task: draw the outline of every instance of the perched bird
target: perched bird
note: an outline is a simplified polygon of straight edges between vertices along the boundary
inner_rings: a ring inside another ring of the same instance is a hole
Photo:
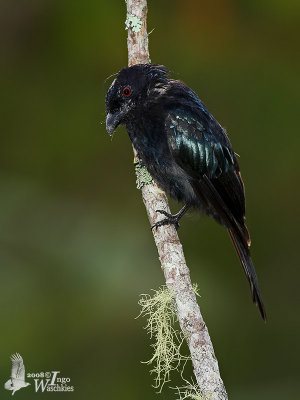
[[[219,223],[226,227],[232,240],[250,285],[253,298],[264,320],[267,320],[254,266],[249,253],[250,238],[245,222],[245,192],[237,159],[225,131],[194,92],[181,81],[170,79],[168,70],[163,65],[139,64],[120,70],[106,94],[106,129],[110,136],[120,123],[125,125],[138,157],[160,187],[173,198],[186,204],[175,216],[159,210],[166,218],[154,225],[155,228],[167,224],[173,224],[178,227],[178,221],[189,208],[195,208],[212,217]]]
[[[5,389],[13,391],[12,392],[12,396],[18,390],[24,387],[26,387],[31,384],[26,382],[25,381],[25,369],[24,365],[23,360],[20,354],[17,353],[11,356],[12,366],[11,373],[11,377],[4,385]]]

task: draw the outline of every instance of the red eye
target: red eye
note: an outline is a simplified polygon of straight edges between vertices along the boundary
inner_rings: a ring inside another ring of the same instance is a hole
[[[127,97],[130,96],[131,92],[131,89],[128,87],[124,87],[126,88],[123,88],[122,92],[123,96]]]

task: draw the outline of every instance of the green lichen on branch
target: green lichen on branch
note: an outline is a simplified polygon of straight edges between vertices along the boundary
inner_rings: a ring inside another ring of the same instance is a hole
[[[132,31],[138,33],[140,30],[143,22],[136,16],[132,14],[129,14],[125,22],[125,28],[127,31],[130,27],[132,30]]]
[[[154,341],[152,345],[153,349],[152,358],[145,363],[155,365],[151,372],[155,374],[154,383],[154,387],[159,388],[160,392],[165,383],[170,381],[170,374],[172,370],[177,370],[182,361],[185,361],[191,358],[181,354],[181,347],[184,340],[184,335],[180,330],[174,327],[177,317],[175,313],[173,305],[174,297],[167,287],[163,286],[158,291],[154,290],[154,295],[144,294],[139,301],[141,311],[139,316],[143,316],[147,318],[147,324],[145,328],[147,332]]]
[[[192,285],[192,289],[195,294],[197,297],[201,297],[199,292],[199,288],[197,283],[195,283]]]
[[[134,162],[136,175],[137,177],[136,184],[138,189],[142,189],[145,185],[152,183],[153,180],[152,177],[146,168],[147,167],[142,166],[135,158]]]

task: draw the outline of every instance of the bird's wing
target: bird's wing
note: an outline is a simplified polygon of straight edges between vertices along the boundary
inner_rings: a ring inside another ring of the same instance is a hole
[[[25,369],[24,365],[23,360],[19,353],[18,353],[11,355],[12,367],[11,374],[11,378],[15,379],[24,380],[25,380]]]
[[[200,116],[196,116],[182,109],[173,110],[167,114],[165,125],[170,151],[178,165],[188,174],[195,193],[201,203],[206,206],[211,214],[220,222],[227,227],[249,282],[254,302],[258,305],[263,319],[267,320],[260,292],[258,286],[256,274],[249,250],[250,242],[249,234],[244,222],[245,214],[245,199],[244,186],[240,174],[238,163],[225,132],[203,107]]]
[[[225,138],[210,130],[214,127],[207,126],[206,120],[202,121],[183,110],[177,109],[168,113],[166,120],[166,129],[168,134],[169,144],[173,154],[178,161],[190,167],[193,171],[202,175],[206,174],[210,178],[215,178],[228,171],[229,166],[234,164],[234,155]]]
[[[169,148],[175,160],[194,180],[196,185],[206,186],[208,197],[217,198],[221,206],[226,208],[228,212],[234,216],[238,222],[243,223],[245,212],[245,203],[244,186],[241,179],[237,160],[226,135],[224,131],[218,123],[207,113],[203,112],[203,117],[196,116],[183,109],[176,109],[169,112],[166,118],[165,127],[168,139]],[[211,203],[210,198],[205,199]]]

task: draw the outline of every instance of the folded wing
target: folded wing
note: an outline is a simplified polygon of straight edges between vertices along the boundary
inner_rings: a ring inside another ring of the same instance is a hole
[[[212,215],[217,221],[226,226],[232,239],[249,282],[254,302],[259,306],[262,317],[266,319],[265,313],[257,281],[255,270],[249,253],[250,239],[249,234],[244,222],[245,216],[245,194],[237,160],[224,130],[203,107],[195,113],[185,109],[176,109],[169,112],[166,118],[165,127],[170,151],[178,165],[186,171],[190,178],[195,194],[208,213]]]
[[[219,124],[205,113],[200,118],[183,109],[177,109],[170,112],[167,117],[165,127],[168,138],[170,150],[176,161],[188,174],[196,180],[203,179],[204,175],[219,194],[226,206],[237,220],[239,222],[243,223],[245,212],[245,201],[244,186],[241,179],[237,160],[226,135],[224,131]]]

